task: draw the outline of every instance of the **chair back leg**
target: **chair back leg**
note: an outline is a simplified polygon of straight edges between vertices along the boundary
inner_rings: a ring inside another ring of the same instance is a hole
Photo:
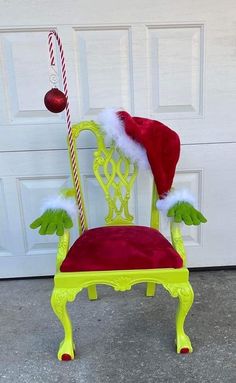
[[[156,288],[156,284],[153,282],[147,282],[146,291],[146,296],[149,297],[153,297],[155,296]]]
[[[96,285],[92,285],[87,288],[88,296],[89,300],[97,300],[98,296],[97,297],[97,292]]]

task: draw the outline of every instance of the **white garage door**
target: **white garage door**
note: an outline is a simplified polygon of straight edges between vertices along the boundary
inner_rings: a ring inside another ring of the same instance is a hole
[[[199,206],[208,218],[208,223],[199,228],[185,228],[184,235],[188,253],[188,265],[194,267],[201,266],[236,265],[235,253],[236,243],[236,210],[235,206],[236,184],[236,139],[235,116],[236,94],[236,4],[235,0],[194,1],[180,0],[174,3],[169,0],[138,0],[113,2],[106,0],[60,0],[56,2],[28,0],[21,2],[0,0],[0,219],[0,275],[4,277],[46,275],[53,274],[57,237],[41,237],[27,226],[37,216],[42,198],[58,190],[68,180],[69,170],[65,140],[66,128],[64,114],[54,115],[45,110],[42,99],[49,86],[48,74],[49,68],[47,33],[51,27],[56,28],[63,42],[67,64],[72,117],[73,122],[83,119],[90,119],[105,107],[120,107],[135,115],[145,116],[162,121],[178,132],[182,142],[182,154],[175,181],[176,186],[188,186],[197,197]],[[84,134],[80,143],[83,157],[82,167],[83,181],[89,204],[89,221],[92,226],[101,224],[101,217],[94,208],[94,195],[104,203],[88,167],[93,140]],[[149,199],[151,187],[151,175],[141,174],[132,200],[133,208],[137,213],[137,223],[148,224]]]

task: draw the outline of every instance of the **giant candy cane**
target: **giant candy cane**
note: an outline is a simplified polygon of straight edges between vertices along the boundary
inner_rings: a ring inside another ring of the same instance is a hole
[[[51,30],[48,35],[48,40],[50,60],[51,67],[54,69],[55,65],[55,60],[54,49],[53,38],[55,38],[59,49],[60,55],[60,61],[62,74],[64,95],[66,100],[65,105],[66,115],[66,119],[68,131],[69,150],[71,158],[71,162],[73,175],[75,187],[80,221],[82,234],[86,230],[85,215],[83,206],[82,201],[79,179],[77,172],[76,163],[76,156],[75,149],[73,143],[70,112],[68,94],[68,89],[66,69],[63,48],[60,38],[56,31]]]

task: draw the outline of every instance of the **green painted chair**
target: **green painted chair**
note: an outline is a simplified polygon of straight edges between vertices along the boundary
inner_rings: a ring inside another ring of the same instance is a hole
[[[179,302],[176,317],[176,341],[177,353],[184,353],[193,352],[189,337],[185,334],[184,327],[185,318],[193,302],[194,295],[189,280],[189,272],[186,266],[186,255],[179,225],[171,222],[170,226],[172,246],[168,243],[180,256],[183,261],[183,266],[179,268],[164,267],[160,268],[135,268],[108,270],[95,270],[91,267],[91,271],[76,271],[70,272],[60,271],[61,266],[67,257],[70,244],[70,234],[68,229],[59,238],[59,243],[57,255],[57,269],[54,279],[54,287],[51,299],[52,308],[63,326],[64,332],[64,338],[59,347],[58,360],[69,360],[74,359],[75,345],[73,340],[72,327],[66,304],[73,301],[78,293],[84,288],[88,289],[88,296],[90,300],[97,300],[96,286],[101,284],[111,286],[117,291],[123,291],[130,290],[134,284],[147,282],[146,296],[154,296],[156,284],[161,284],[168,290],[172,297],[178,298]],[[133,217],[129,212],[129,202],[131,190],[138,172],[136,164],[131,163],[113,143],[110,148],[106,148],[103,133],[94,121],[80,123],[73,126],[73,145],[76,150],[76,143],[80,133],[87,130],[95,134],[97,141],[97,148],[94,152],[93,171],[104,193],[108,206],[108,213],[105,219],[104,227],[98,230],[107,230],[111,227],[122,228],[128,232],[133,228]],[[159,214],[156,207],[156,202],[158,198],[155,185],[152,193],[150,229],[154,235],[158,235],[159,223]],[[93,238],[93,229],[88,229],[85,234]],[[77,161],[77,171],[79,176],[79,167]],[[96,246],[103,245],[97,241]],[[88,251],[87,258],[91,256]]]

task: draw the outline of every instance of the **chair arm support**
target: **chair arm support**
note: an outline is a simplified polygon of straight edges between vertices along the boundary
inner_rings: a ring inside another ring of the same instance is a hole
[[[70,232],[69,230],[65,230],[63,235],[59,237],[58,247],[56,261],[56,271],[58,272],[60,271],[60,267],[68,252],[70,243]]]
[[[174,248],[179,254],[181,257],[183,261],[183,266],[186,267],[186,252],[182,235],[181,231],[180,224],[173,222],[171,222],[170,225],[171,241]]]

